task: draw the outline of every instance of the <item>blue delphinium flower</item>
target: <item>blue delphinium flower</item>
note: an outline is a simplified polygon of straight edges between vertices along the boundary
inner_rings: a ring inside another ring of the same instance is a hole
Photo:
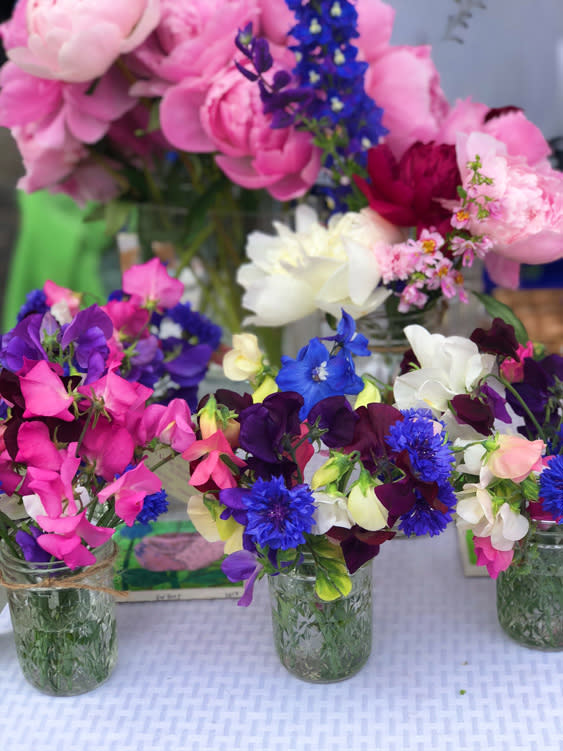
[[[359,393],[364,387],[362,379],[356,375],[353,360],[343,350],[332,356],[326,347],[316,336],[304,347],[299,352],[296,359],[285,356],[281,358],[282,366],[276,378],[276,382],[282,391],[294,391],[302,395],[304,403],[299,415],[305,419],[313,406],[321,400],[330,396]]]
[[[452,514],[455,508],[456,498],[452,486],[445,484],[440,487],[438,494],[438,501],[444,505],[445,510],[433,507],[423,498],[419,491],[416,491],[417,498],[411,509],[400,518],[399,528],[407,536],[414,535],[418,536],[425,535],[435,536],[443,532],[452,519]]]
[[[551,458],[548,465],[542,472],[540,476],[540,488],[539,495],[543,502],[543,509],[558,520],[563,516],[563,455],[558,455]]]
[[[329,337],[322,337],[323,341],[335,341],[348,355],[365,356],[370,356],[369,343],[368,338],[357,332],[354,319],[343,309],[341,309],[341,318],[338,324],[336,334]]]
[[[314,500],[308,485],[298,485],[288,490],[282,477],[275,477],[269,480],[258,479],[245,499],[248,520],[246,533],[257,545],[274,549],[287,550],[295,547],[305,542],[305,534],[310,532],[313,526]]]
[[[144,525],[151,521],[156,520],[159,516],[167,511],[168,505],[167,495],[163,488],[161,490],[155,493],[145,496],[142,510],[139,513],[136,518],[136,522]]]
[[[49,306],[47,305],[45,293],[40,289],[35,289],[28,293],[24,303],[21,307],[17,315],[17,321],[18,323],[31,313],[44,313],[49,310]]]
[[[417,477],[424,482],[446,482],[450,476],[454,462],[454,455],[450,443],[447,439],[445,430],[436,433],[436,425],[444,423],[437,423],[429,410],[410,409],[402,411],[405,419],[398,421],[392,425],[386,438],[386,443],[392,451],[399,453],[405,449],[408,453],[412,467]]]

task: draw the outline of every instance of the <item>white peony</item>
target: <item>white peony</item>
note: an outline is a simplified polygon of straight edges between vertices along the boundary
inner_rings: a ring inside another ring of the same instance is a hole
[[[274,223],[277,237],[254,231],[248,236],[246,250],[250,263],[241,266],[236,279],[244,287],[243,306],[255,314],[246,319],[245,323],[269,326],[278,326],[299,320],[319,309],[338,317],[342,307],[354,318],[358,318],[376,309],[390,293],[380,285],[381,273],[372,249],[376,242],[397,242],[403,239],[402,232],[370,209],[334,216],[324,228],[312,208],[302,205],[296,209],[296,232],[281,223]]]

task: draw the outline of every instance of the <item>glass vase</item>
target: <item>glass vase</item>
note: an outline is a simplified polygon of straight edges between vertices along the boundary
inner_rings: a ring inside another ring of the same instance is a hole
[[[445,306],[442,300],[435,301],[421,309],[413,309],[406,313],[400,313],[397,309],[396,298],[389,298],[386,303],[367,315],[355,321],[357,331],[367,337],[372,356],[365,364],[362,374],[366,372],[384,384],[390,384],[398,374],[401,362],[405,353],[411,347],[404,333],[404,328],[410,325],[417,324],[424,326],[431,333],[440,333],[445,313]]]
[[[500,573],[497,580],[497,611],[499,623],[506,634],[521,645],[546,651],[557,651],[563,649],[563,525],[554,525],[547,529],[539,529],[529,534],[520,544],[516,551],[513,563],[506,571]]]
[[[289,573],[281,573],[269,578],[274,643],[281,662],[288,671],[302,680],[314,683],[329,683],[344,680],[356,674],[369,658],[372,641],[372,566],[370,561],[352,575],[352,589],[349,595],[326,603],[315,594],[315,579],[313,562],[306,560],[299,568]]]
[[[49,563],[32,563],[14,556],[5,543],[0,544],[0,570],[7,585],[8,600],[17,655],[24,677],[41,692],[55,696],[70,696],[88,692],[104,682],[111,674],[117,660],[117,642],[114,599],[110,589],[113,581],[114,542],[110,541],[94,551],[97,560],[89,574],[87,568],[70,570],[62,560]],[[65,578],[78,578],[65,587]]]

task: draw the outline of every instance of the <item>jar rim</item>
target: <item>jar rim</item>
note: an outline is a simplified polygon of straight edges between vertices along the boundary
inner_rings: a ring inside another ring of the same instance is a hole
[[[47,562],[35,562],[20,558],[13,553],[3,539],[0,543],[0,567],[6,571],[15,574],[43,577],[53,574],[60,574],[67,571],[74,575],[78,574],[88,569],[91,566],[83,566],[72,569],[62,560],[55,560]],[[91,551],[96,556],[96,563],[102,562],[111,556],[115,549],[116,544],[112,537],[104,543]]]

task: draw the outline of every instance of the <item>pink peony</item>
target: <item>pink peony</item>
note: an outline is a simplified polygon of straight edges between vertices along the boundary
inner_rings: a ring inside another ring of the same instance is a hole
[[[26,12],[28,37],[26,46],[11,47],[8,52],[9,56],[18,66],[36,76],[72,82],[82,82],[91,81],[103,75],[120,55],[130,52],[140,45],[157,25],[160,17],[160,0],[57,0],[28,0]]]
[[[287,43],[288,32],[296,23],[295,15],[288,7],[285,0],[258,0],[258,5],[260,9],[260,29],[261,35],[265,36],[270,42],[281,45]],[[289,39],[290,43],[293,43],[294,39]]]
[[[475,536],[473,539],[474,547],[477,560],[477,565],[485,565],[491,578],[496,579],[501,571],[508,569],[512,561],[514,553],[514,550],[501,551],[494,548],[491,543],[490,537],[479,537]]]
[[[458,100],[443,120],[435,140],[445,143],[455,144],[459,133],[469,133],[479,131],[492,136],[505,144],[510,155],[523,157],[529,165],[534,165],[545,160],[550,152],[550,148],[539,128],[529,121],[520,109],[513,107],[507,107],[499,109],[491,109],[484,104],[473,102],[469,98],[465,100]]]
[[[427,46],[414,47],[396,46],[385,49],[380,56],[370,60],[365,79],[365,90],[383,110],[382,124],[390,131],[385,137],[386,143],[396,157],[400,158],[409,146],[418,141],[425,142],[435,140],[442,120],[448,112],[449,106],[440,86],[439,75],[431,59],[431,48]],[[368,42],[360,39],[359,45],[365,57]]]
[[[543,465],[541,458],[545,448],[545,443],[541,440],[531,441],[522,436],[502,434],[497,437],[498,447],[488,456],[487,466],[496,477],[511,480],[518,483],[525,479],[532,471],[541,471]]]
[[[356,6],[358,13],[358,31],[360,36],[356,43],[363,53],[365,60],[371,64],[375,61],[385,52],[389,45],[391,37],[395,13],[392,7],[381,0],[357,0]]]
[[[133,89],[135,95],[150,96],[163,93],[170,82],[178,83],[183,81],[197,85],[202,89],[206,89],[211,78],[232,60],[234,51],[234,37],[237,31],[251,21],[256,25],[259,17],[258,0],[181,0],[160,0],[161,18],[155,31],[140,48],[135,51],[132,62],[133,68],[137,62],[149,75],[149,81],[140,81]]]
[[[244,79],[233,63],[214,79],[204,98],[199,90],[185,83],[169,89],[162,100],[161,113],[162,130],[169,141],[178,148],[190,152],[220,152],[216,159],[218,165],[233,182],[249,189],[265,188],[278,200],[290,200],[304,194],[316,180],[320,167],[320,151],[313,145],[311,135],[291,128],[270,129],[271,116],[263,115],[258,86]]]
[[[494,281],[505,286],[517,286],[515,275],[515,265],[522,263],[548,263],[563,257],[563,175],[547,166],[530,167],[524,159],[509,155],[506,145],[483,133],[475,132],[468,135],[459,134],[457,145],[457,157],[464,188],[474,197],[485,196],[493,201],[486,204],[491,213],[486,219],[478,220],[476,212],[471,214],[468,228],[474,235],[486,235],[493,242],[493,247],[486,260],[487,267]],[[494,181],[491,185],[471,186],[471,179],[473,174],[466,164],[480,156],[482,165],[480,173]],[[510,263],[508,270],[505,264],[495,264],[493,258],[499,258]],[[507,270],[512,273],[508,281],[501,275]]]

